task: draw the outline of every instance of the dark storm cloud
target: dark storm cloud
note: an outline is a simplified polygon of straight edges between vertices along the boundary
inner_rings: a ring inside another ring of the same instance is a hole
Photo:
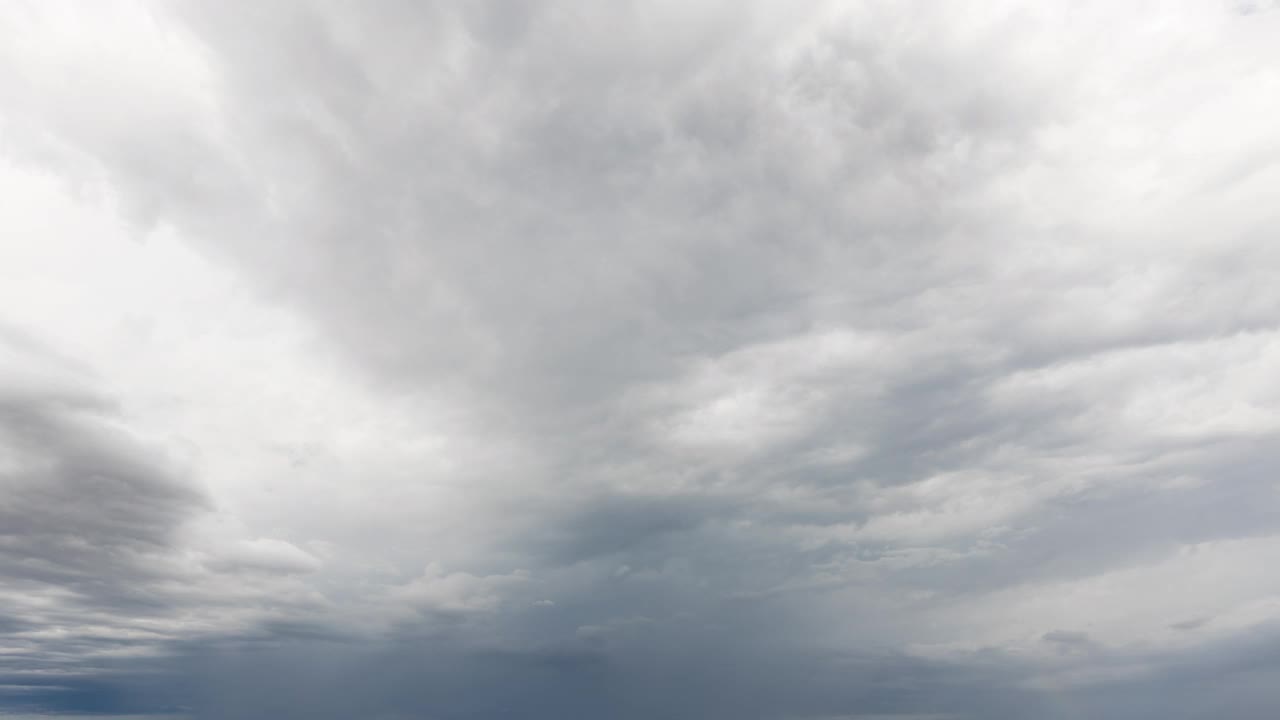
[[[176,602],[153,581],[202,576],[188,607],[274,606],[270,584],[249,600],[212,576],[295,584],[274,614],[163,636],[174,661],[122,660],[35,694],[22,708],[120,712],[187,707],[199,718],[299,717],[936,718],[1202,717],[1213,703],[1240,718],[1264,717],[1275,663],[1249,630],[1265,624],[1267,586],[1247,564],[1275,557],[1275,360],[1276,254],[1260,241],[1276,224],[1239,149],[1215,146],[1215,132],[1247,103],[1228,92],[1202,116],[1146,67],[1225,78],[1268,57],[1245,49],[1220,66],[1198,48],[1249,36],[1243,25],[1208,33],[1173,11],[1152,19],[1119,9],[1015,11],[996,2],[970,11],[924,4],[791,8],[779,3],[405,3],[278,2],[254,7],[196,1],[153,7],[144,18],[197,58],[189,75],[101,79],[0,69],[12,154],[103,189],[137,228],[170,228],[247,282],[261,302],[297,313],[375,396],[448,408],[449,430],[510,463],[450,465],[465,501],[434,545],[350,550],[356,569],[327,576],[318,557],[284,541],[228,542],[177,571],[177,528],[206,509],[204,497],[158,456],[114,428],[118,412],[90,393],[0,395],[7,503],[0,507],[0,574],[11,584],[72,592],[77,612],[160,612]],[[294,496],[376,533],[423,522],[394,495],[349,507],[300,470]],[[1141,572],[1177,579],[1200,557],[1223,558],[1220,587],[1164,599]],[[152,643],[83,633],[31,645],[23,660],[39,667],[105,644]],[[1190,699],[1187,677],[1212,678],[1233,689]],[[0,625],[14,636],[54,622],[15,614]],[[1201,174],[1242,178],[1206,197]],[[1134,44],[1116,40],[1111,23],[1134,23]],[[409,467],[404,486],[430,485],[436,477]],[[342,555],[320,526],[313,548]]]
[[[58,667],[101,652],[112,652],[147,643],[149,632],[128,632],[134,621],[164,608],[168,601],[156,588],[179,575],[170,558],[176,530],[187,519],[209,507],[205,497],[176,466],[132,435],[120,421],[119,411],[95,389],[80,367],[43,349],[27,335],[5,328],[0,338],[5,379],[0,385],[0,451],[4,466],[0,476],[0,565],[7,616],[0,624],[5,653],[0,662],[0,674],[17,673],[0,693],[0,706],[40,708],[89,691]]]
[[[9,372],[18,371],[19,383],[0,388],[0,437],[5,453],[4,504],[0,509],[3,573],[12,582],[27,580],[58,585],[84,596],[90,605],[114,602],[145,602],[145,597],[131,597],[139,584],[159,569],[154,566],[155,557],[168,549],[174,531],[187,517],[208,507],[205,497],[180,471],[134,437],[117,420],[117,410],[93,390],[71,383],[62,386],[21,370],[57,364],[58,358],[31,352],[8,342],[5,355],[15,354],[22,364],[6,364]]]
[[[88,408],[67,407],[66,399],[5,398],[0,408],[6,449],[16,465],[6,476],[6,505],[0,518],[12,564],[5,566],[7,576],[28,574],[36,579],[64,582],[91,576],[120,561],[128,566],[154,549],[164,549],[175,525],[203,503],[200,493],[153,463],[153,459],[134,450],[126,436],[117,436]]]
[[[1012,668],[998,661],[963,668],[885,654],[860,656],[815,652],[735,634],[736,630],[690,626],[673,633],[638,635],[608,644],[496,650],[461,646],[447,636],[375,647],[298,646],[248,657],[233,655],[183,656],[177,663],[190,668],[202,710],[196,717],[345,717],[355,713],[371,717],[492,718],[518,712],[533,719],[572,716],[707,718],[785,718],[954,716],[963,713],[979,713],[988,718],[1018,717],[1010,712],[1036,705],[1034,694],[1009,684]],[[341,686],[339,694],[317,696],[316,687]]]
[[[184,532],[189,523],[213,512],[212,502],[171,447],[138,432],[125,411],[82,364],[52,351],[28,332],[0,325],[0,575],[4,612],[0,620],[0,712],[37,711],[115,713],[169,711],[182,703],[166,666],[154,659],[159,650],[176,642],[189,642],[217,626],[220,636],[234,635],[233,627],[219,627],[217,617],[236,617],[235,609],[259,606],[253,595],[263,583],[241,573],[246,562],[296,564],[297,549],[291,555],[262,540],[244,558],[195,544]],[[332,635],[332,630],[304,632],[305,620],[262,624],[272,640]],[[291,604],[286,593],[274,596],[273,603]],[[227,577],[238,587],[219,585]]]
[[[1032,687],[1029,669],[1015,658],[987,652],[962,663],[929,661],[886,653],[854,654],[816,651],[769,640],[686,627],[673,634],[640,635],[609,645],[487,650],[466,646],[447,636],[381,646],[297,645],[250,656],[218,653],[180,656],[175,664],[195,683],[182,689],[201,706],[196,718],[291,717],[498,718],[517,712],[534,719],[573,716],[704,718],[712,719],[953,718],[975,717],[1008,720],[1036,717],[1063,720],[1082,716],[1106,718],[1154,717],[1197,718],[1225,712],[1249,720],[1265,718],[1276,701],[1274,633],[1234,637],[1194,653],[1165,654],[1140,667],[1133,658],[1092,650],[1089,663],[1105,678],[1086,687]],[[1057,632],[1045,639],[1075,649],[1088,647],[1088,638],[1078,633]],[[1230,692],[1205,693],[1202,682],[1211,677]],[[340,693],[317,693],[323,687],[341,687]]]
[[[678,538],[719,514],[713,503],[692,497],[676,499],[665,497],[655,498],[612,496],[581,504],[573,508],[570,514],[551,523],[547,531],[550,536],[547,541],[548,551],[556,562],[573,563],[600,557],[634,557],[644,552],[645,548],[670,540],[680,545]]]

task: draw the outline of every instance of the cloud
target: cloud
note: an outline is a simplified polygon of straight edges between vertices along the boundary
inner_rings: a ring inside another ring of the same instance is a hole
[[[91,605],[131,602],[132,585],[156,571],[179,524],[208,505],[204,494],[176,468],[119,423],[114,409],[107,400],[69,379],[64,361],[36,350],[26,338],[6,331],[13,339],[5,343],[5,385],[0,387],[0,431],[3,445],[5,505],[2,512],[4,572],[10,580],[54,583],[86,596]]]
[[[406,603],[423,612],[461,613],[491,611],[498,608],[502,587],[522,583],[528,574],[520,570],[506,575],[478,576],[463,572],[447,573],[434,562],[417,578],[405,585],[394,589],[391,594],[395,600]]]
[[[316,559],[285,542],[267,539],[238,544],[221,537],[215,546],[223,562],[201,565],[197,559],[212,552],[192,527],[217,512],[208,493],[163,435],[149,434],[139,428],[85,367],[54,352],[28,333],[7,326],[0,328],[0,489],[0,565],[6,609],[0,674],[10,678],[3,696],[15,699],[14,708],[62,707],[63,700],[83,698],[84,710],[100,709],[101,693],[114,694],[110,682],[96,676],[114,663],[146,659],[165,652],[175,641],[202,636],[235,634],[269,614],[264,596],[296,613],[301,609],[297,586],[242,578],[234,591],[223,584],[228,575],[246,569],[270,572],[297,572],[315,568]]]
[[[313,572],[320,567],[322,561],[286,541],[268,538],[261,538],[254,540],[240,542],[226,549],[222,555],[209,563],[220,570],[240,570],[281,573],[304,573]]]
[[[1273,664],[1257,643],[1274,621],[1273,585],[1255,569],[1274,563],[1277,295],[1274,114],[1275,12],[1186,1],[1148,9],[1101,2],[979,5],[787,3],[277,3],[252,9],[196,0],[166,4],[122,0],[84,8],[58,3],[0,10],[1,191],[20,200],[0,209],[0,263],[17,269],[0,301],[25,329],[6,335],[0,394],[0,590],[15,603],[0,621],[10,670],[59,670],[6,695],[23,711],[189,712],[198,717],[496,717],[521,706],[530,717],[1194,717],[1213,700],[1241,717],[1265,717]],[[1195,675],[1226,690],[1191,703],[1183,679]]]

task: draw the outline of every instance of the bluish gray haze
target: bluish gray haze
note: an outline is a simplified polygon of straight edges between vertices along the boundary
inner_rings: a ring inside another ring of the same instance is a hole
[[[1280,5],[1260,0],[978,2],[566,1],[0,0],[0,716],[183,719],[1007,720],[1277,718],[1280,705]]]

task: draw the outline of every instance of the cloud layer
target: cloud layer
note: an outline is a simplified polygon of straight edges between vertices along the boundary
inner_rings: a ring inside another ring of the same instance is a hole
[[[1265,3],[977,3],[627,3],[280,2],[265,4],[119,2],[14,4],[0,12],[0,192],[0,269],[0,710],[231,718],[878,718],[1273,717],[1280,582],[1265,570],[1280,559],[1275,437],[1280,427],[1280,253],[1274,244],[1280,14]]]

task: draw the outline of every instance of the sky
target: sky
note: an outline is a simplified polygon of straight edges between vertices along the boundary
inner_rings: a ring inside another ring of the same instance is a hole
[[[1271,719],[1280,709],[1280,138],[1280,5],[1272,0],[681,1],[0,0],[0,717],[139,720],[346,719],[874,720]]]

